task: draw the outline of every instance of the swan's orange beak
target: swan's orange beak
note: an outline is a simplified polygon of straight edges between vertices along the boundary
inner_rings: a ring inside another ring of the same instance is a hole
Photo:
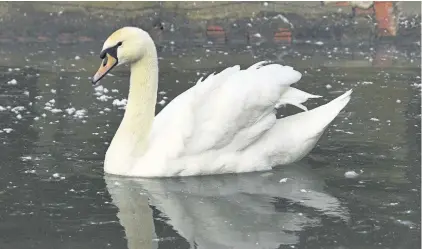
[[[114,57],[107,53],[106,53],[100,66],[98,70],[92,79],[92,84],[94,84],[94,85],[100,80],[110,71],[118,64],[118,62],[117,58]]]

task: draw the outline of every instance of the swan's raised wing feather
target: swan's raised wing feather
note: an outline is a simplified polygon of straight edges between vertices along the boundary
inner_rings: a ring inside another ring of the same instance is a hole
[[[309,98],[319,98],[323,96],[310,94],[292,87],[290,87],[281,97],[278,101],[275,107],[278,108],[284,105],[289,104],[293,105],[305,111],[309,111],[308,110],[302,103],[306,102]]]
[[[242,132],[251,138],[256,137],[269,129],[273,125],[267,116],[273,114],[274,107],[280,97],[288,88],[292,84],[300,80],[301,74],[290,67],[276,64],[271,64],[262,66],[257,64],[245,70],[233,70],[226,74],[226,70],[222,72],[224,77],[219,74],[208,78],[196,86],[196,95],[192,103],[193,119],[193,129],[189,138],[186,142],[185,153],[189,155],[211,150],[219,150],[230,144],[235,148],[232,142],[237,135]],[[247,130],[253,126],[253,134],[248,134]],[[243,147],[248,144],[238,144],[237,146]],[[249,138],[243,142],[251,142]],[[236,137],[239,142],[243,140]],[[265,125],[259,123],[265,121]]]

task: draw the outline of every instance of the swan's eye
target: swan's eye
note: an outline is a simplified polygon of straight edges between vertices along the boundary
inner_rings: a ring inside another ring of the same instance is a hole
[[[117,45],[118,47],[122,45],[122,42],[121,41],[117,43]]]

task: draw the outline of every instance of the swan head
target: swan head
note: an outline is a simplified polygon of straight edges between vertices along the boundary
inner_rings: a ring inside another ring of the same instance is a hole
[[[151,44],[154,45],[152,39],[147,32],[139,28],[133,27],[125,27],[117,30],[108,37],[104,43],[100,55],[102,62],[98,70],[92,79],[92,83],[95,85],[99,81],[116,66],[129,63],[131,64],[140,60],[150,48]]]

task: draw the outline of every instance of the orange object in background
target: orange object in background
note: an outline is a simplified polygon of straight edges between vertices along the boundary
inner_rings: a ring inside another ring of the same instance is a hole
[[[224,30],[221,26],[215,25],[211,25],[207,27],[207,35],[210,36],[224,36],[226,35]]]
[[[376,19],[378,28],[378,36],[396,36],[397,32],[397,21],[396,17],[394,13],[394,9],[393,2],[389,1],[385,1],[381,2],[374,2],[374,6]]]
[[[355,9],[356,15],[371,15],[375,13],[373,12],[375,12],[373,7],[372,7],[368,9],[356,8]]]
[[[291,43],[292,38],[290,37],[292,36],[291,31],[287,28],[279,28],[277,32],[274,35],[274,41],[277,42],[284,42]]]
[[[222,26],[216,25],[209,25],[207,28],[206,33],[207,39],[210,39],[218,43],[226,43],[227,41],[227,36],[226,32]]]
[[[349,2],[347,1],[339,1],[335,2],[335,5],[340,7],[345,6],[349,6]]]

